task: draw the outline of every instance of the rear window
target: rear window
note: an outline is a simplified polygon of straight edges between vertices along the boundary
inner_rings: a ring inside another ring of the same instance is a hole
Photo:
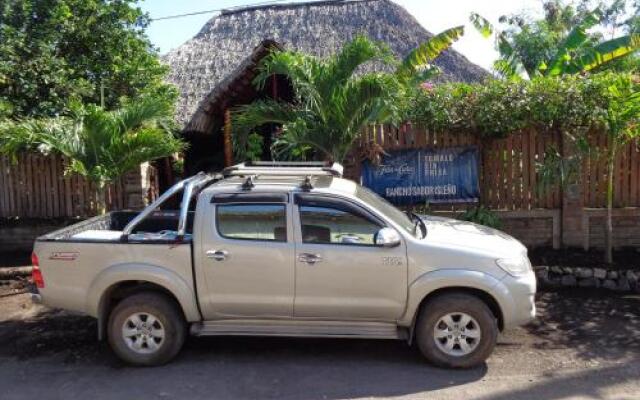
[[[286,209],[284,204],[224,204],[217,206],[216,219],[216,223],[218,231],[221,236],[229,239],[286,242],[287,238],[286,225]]]

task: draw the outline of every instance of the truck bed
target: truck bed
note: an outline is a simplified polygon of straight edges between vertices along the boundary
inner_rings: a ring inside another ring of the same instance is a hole
[[[134,211],[116,211],[88,219],[39,237],[37,241],[70,241],[113,242],[120,241],[124,227],[139,214]],[[137,226],[130,239],[136,241],[147,239],[168,240],[175,237],[179,214],[178,210],[167,210],[155,212]],[[187,232],[190,236],[193,224],[193,213],[191,212],[188,219]]]

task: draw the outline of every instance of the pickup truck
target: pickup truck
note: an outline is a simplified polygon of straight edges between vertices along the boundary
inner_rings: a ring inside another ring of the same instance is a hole
[[[34,299],[50,306],[84,313],[98,319],[98,339],[107,338],[116,355],[133,365],[160,365],[177,355],[188,335],[254,335],[394,339],[415,342],[428,361],[443,367],[466,368],[482,363],[491,354],[500,330],[527,323],[535,316],[536,281],[524,245],[498,230],[457,220],[404,213],[368,189],[341,177],[342,167],[337,164],[309,163],[242,163],[215,175],[201,173],[179,182],[141,212],[110,212],[37,238],[33,258]],[[181,204],[178,210],[167,209],[172,204]]]

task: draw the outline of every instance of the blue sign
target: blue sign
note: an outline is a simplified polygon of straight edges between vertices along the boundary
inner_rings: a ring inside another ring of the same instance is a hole
[[[478,173],[478,151],[476,147],[456,147],[441,149],[416,149],[396,151],[392,151],[385,155],[380,165],[375,166],[368,161],[364,162],[362,172],[363,185],[371,189],[394,204],[445,203],[478,202],[479,196]]]

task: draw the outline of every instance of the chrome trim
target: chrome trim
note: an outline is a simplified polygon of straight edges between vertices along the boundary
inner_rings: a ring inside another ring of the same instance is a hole
[[[139,223],[145,219],[172,196],[182,190],[184,190],[178,224],[178,237],[182,237],[185,235],[189,203],[193,194],[193,190],[194,186],[209,181],[215,177],[200,172],[198,174],[183,180],[175,184],[148,206],[126,225],[123,231],[123,238],[128,237]]]

